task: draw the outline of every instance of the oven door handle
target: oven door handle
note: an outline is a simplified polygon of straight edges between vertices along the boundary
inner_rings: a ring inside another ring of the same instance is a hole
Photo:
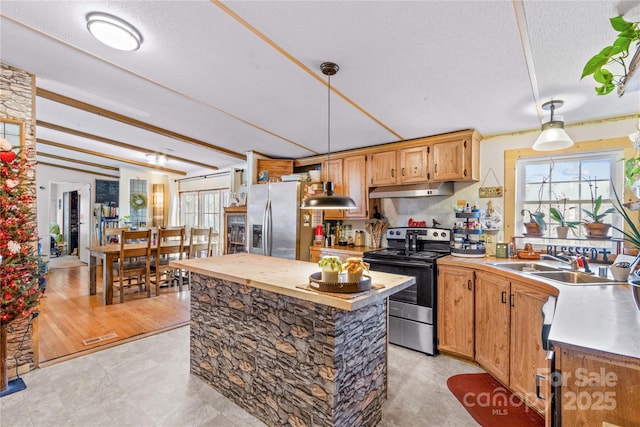
[[[419,267],[417,268],[423,267],[432,268],[434,264],[430,263],[416,262],[393,260],[386,260],[368,258],[364,258],[364,262],[368,262],[371,266],[380,265],[391,266],[414,267]],[[376,269],[372,268],[373,272]]]

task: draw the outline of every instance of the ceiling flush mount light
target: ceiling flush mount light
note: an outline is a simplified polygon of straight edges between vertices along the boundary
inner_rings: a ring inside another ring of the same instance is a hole
[[[330,62],[325,62],[321,64],[321,70],[328,78],[328,141],[327,164],[327,175],[328,179],[324,186],[324,193],[320,195],[308,196],[302,201],[301,208],[306,209],[353,209],[358,208],[352,198],[345,196],[334,194],[334,184],[330,180],[331,129],[331,76],[336,74],[339,69],[337,64]]]
[[[105,13],[93,12],[86,15],[87,23],[87,28],[92,35],[98,40],[106,45],[119,50],[128,51],[138,50],[142,42],[142,37],[139,31],[130,24],[123,20],[114,16]]]
[[[146,159],[147,163],[154,165],[163,166],[165,166],[167,162],[167,158],[166,156],[162,154],[157,154],[150,153],[146,154]]]
[[[563,105],[563,101],[559,100],[553,100],[543,104],[541,109],[551,111],[550,120],[547,122],[542,124],[541,133],[535,142],[532,148],[537,151],[550,151],[564,149],[572,146],[573,142],[564,129],[564,121],[560,120],[554,120],[554,110],[561,107]]]

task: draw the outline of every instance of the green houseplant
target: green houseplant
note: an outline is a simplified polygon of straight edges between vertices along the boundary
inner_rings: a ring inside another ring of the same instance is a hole
[[[558,207],[550,207],[550,217],[559,224],[556,228],[557,237],[565,239],[567,236],[570,229],[575,237],[576,234],[575,230],[580,223],[579,221],[566,221],[566,214],[567,210],[575,209],[573,207],[567,208],[567,203],[568,199],[566,197],[562,199],[557,198]]]
[[[521,216],[529,215],[529,223],[525,222],[524,225],[527,231],[527,236],[542,236],[546,230],[546,224],[544,220],[545,214],[539,210],[533,211],[528,210],[530,209],[521,209]]]
[[[611,93],[616,87],[619,97],[624,93],[624,85],[626,81],[630,70],[625,61],[629,54],[630,47],[637,44],[640,40],[639,22],[628,22],[621,15],[610,19],[610,23],[613,29],[618,32],[617,36],[611,45],[605,47],[598,53],[589,59],[585,65],[580,79],[592,75],[595,81],[601,85],[595,88],[597,95],[605,95]],[[608,67],[613,64],[615,68],[622,69],[621,74],[614,74]],[[638,52],[637,50],[630,63],[632,65],[637,58]]]
[[[594,180],[588,179],[591,197],[591,210],[586,209],[582,209],[589,219],[585,219],[584,225],[586,229],[587,238],[607,238],[608,232],[611,224],[604,223],[604,218],[610,214],[616,212],[615,208],[611,207],[601,213],[602,203],[602,196],[597,196],[597,186]]]

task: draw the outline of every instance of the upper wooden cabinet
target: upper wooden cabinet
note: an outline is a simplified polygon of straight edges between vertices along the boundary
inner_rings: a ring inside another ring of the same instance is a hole
[[[330,162],[324,161],[322,164],[322,178],[323,182],[330,181],[334,184],[334,192],[338,194],[344,195],[343,176],[343,158],[337,158],[329,161]],[[344,215],[342,210],[326,210],[324,213],[324,219],[343,219]]]
[[[368,172],[369,178],[366,183],[371,187],[425,182],[429,180],[428,165],[428,146],[420,146],[389,151],[378,152],[370,154],[370,164]]]
[[[327,170],[329,170],[329,177],[335,186],[334,190],[336,194],[350,196],[357,205],[357,209],[345,210],[325,210],[324,215],[324,219],[364,219],[368,218],[368,195],[365,181],[366,173],[366,156],[362,154],[332,160],[328,166],[326,161],[322,163],[323,181],[327,181]]]
[[[345,210],[343,215],[347,219],[363,219],[368,218],[368,194],[365,180],[366,174],[366,155],[357,155],[344,158],[343,168],[343,174],[345,194],[352,198],[357,205],[357,209]]]
[[[397,150],[392,150],[390,151],[383,151],[370,154],[369,172],[368,170],[369,179],[367,183],[371,186],[378,186],[393,185],[397,184],[397,179],[398,175],[397,170]]]
[[[399,150],[398,152],[400,167],[400,183],[418,183],[428,181],[430,176],[428,168],[428,154],[429,150],[428,146],[419,146],[417,147],[407,148]]]
[[[479,180],[479,141],[474,141],[472,134],[468,137],[454,140],[433,143],[430,148],[430,162],[433,173],[431,181],[475,181]]]

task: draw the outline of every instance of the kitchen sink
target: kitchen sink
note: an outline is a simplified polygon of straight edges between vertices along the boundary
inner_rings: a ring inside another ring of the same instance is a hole
[[[536,271],[530,273],[534,276],[554,280],[565,284],[576,285],[595,285],[618,284],[626,284],[626,282],[618,282],[609,278],[592,275],[576,271]]]
[[[492,265],[501,268],[519,271],[524,272],[560,272],[564,271],[560,268],[544,264],[533,262],[496,262],[490,264]]]

